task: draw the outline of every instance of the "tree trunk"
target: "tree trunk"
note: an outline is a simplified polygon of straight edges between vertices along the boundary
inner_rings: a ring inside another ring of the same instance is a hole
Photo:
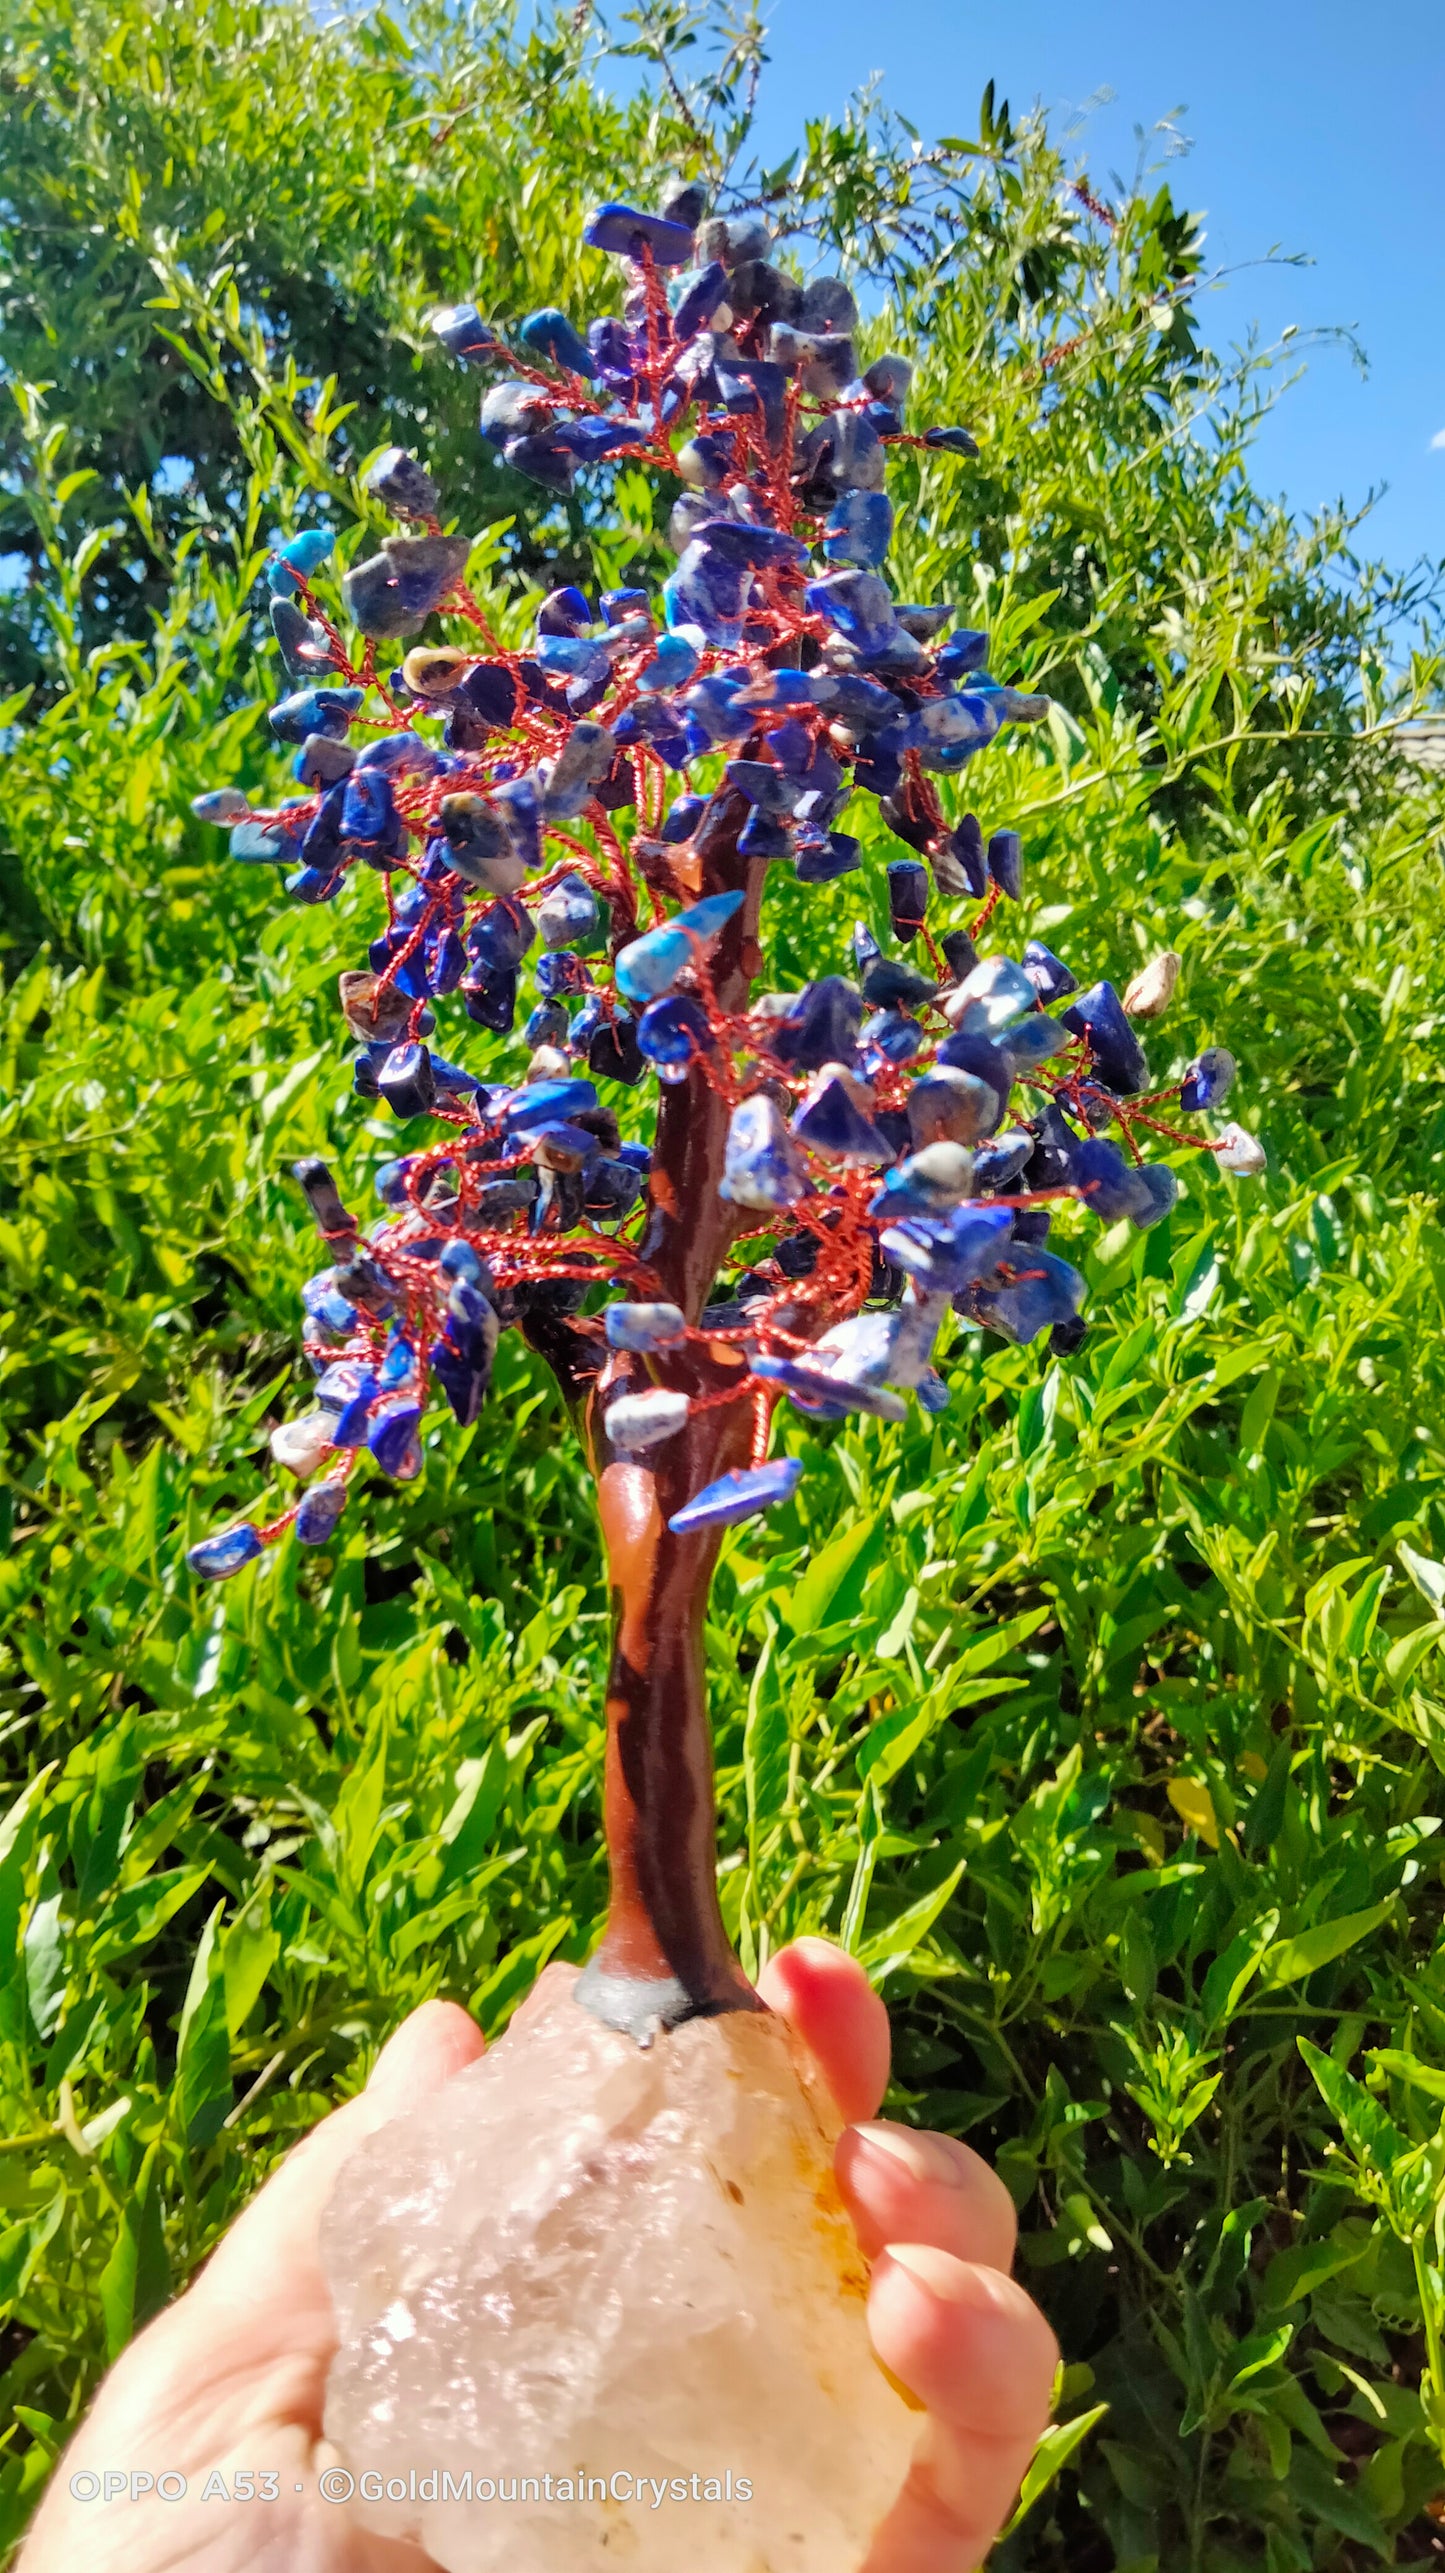
[[[607,1396],[594,1389],[585,1398],[580,1426],[598,1481],[600,1518],[612,1589],[614,1633],[608,1688],[605,1811],[612,1897],[605,1936],[577,1991],[597,2017],[640,2037],[694,2015],[759,2007],[724,1931],[717,1893],[712,1751],[707,1710],[704,1629],[721,1532],[675,1537],[666,1520],[709,1480],[749,1459],[754,1415],[746,1397],[695,1413],[677,1437],[641,1460],[613,1452],[601,1424]],[[666,1296],[696,1325],[730,1244],[735,1218],[720,1192],[729,1115],[726,1103],[696,1071],[661,1093],[648,1222],[640,1248]],[[748,809],[739,795],[718,797],[698,842],[703,894],[741,887],[748,898],[717,944],[712,969],[719,1002],[732,1013],[743,1009],[760,960],[755,936],[764,867],[739,858],[736,838]],[[651,1380],[695,1394],[724,1393],[746,1364],[729,1345],[690,1343],[681,1359],[666,1351],[646,1371]]]

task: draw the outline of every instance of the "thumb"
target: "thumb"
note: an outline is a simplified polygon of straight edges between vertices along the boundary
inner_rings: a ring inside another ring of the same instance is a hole
[[[340,2169],[364,2138],[394,2118],[419,2097],[436,2090],[484,2053],[484,2037],[466,2012],[455,2004],[433,1999],[411,2014],[384,2045],[364,2091],[328,2116],[290,2152],[220,2242],[196,2284],[196,2292],[221,2291],[228,2305],[274,2296],[278,2261],[315,2260],[319,2220]]]

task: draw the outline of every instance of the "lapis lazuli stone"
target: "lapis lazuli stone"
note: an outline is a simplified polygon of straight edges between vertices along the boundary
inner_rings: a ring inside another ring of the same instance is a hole
[[[237,823],[230,832],[229,856],[244,863],[294,864],[300,855],[299,843],[281,824],[258,817]]]
[[[207,1579],[229,1578],[262,1553],[262,1541],[256,1529],[250,1523],[240,1523],[206,1538],[188,1550],[187,1563],[194,1572]]]
[[[504,346],[490,326],[482,318],[475,304],[463,303],[438,309],[430,315],[430,329],[448,354],[467,364],[480,365],[492,359],[505,357]]]
[[[893,531],[893,509],[887,495],[881,491],[850,490],[840,497],[824,525],[823,549],[825,557],[832,564],[848,564],[867,569],[877,569],[886,558]]]
[[[523,345],[566,370],[591,380],[597,369],[591,351],[563,312],[554,307],[541,309],[528,315],[519,326],[518,337]]]
[[[668,1521],[672,1533],[685,1535],[735,1523],[793,1497],[805,1469],[799,1459],[778,1459],[759,1467],[732,1470],[710,1483]]]
[[[608,1305],[603,1316],[606,1339],[611,1349],[638,1352],[647,1352],[668,1346],[685,1336],[687,1326],[684,1315],[678,1307],[667,1302],[639,1303],[622,1302]]]
[[[703,1009],[691,996],[672,992],[651,1003],[638,1022],[638,1043],[643,1054],[656,1066],[663,1081],[676,1082],[683,1079],[696,1054],[716,1051],[716,1042]]]
[[[409,452],[396,446],[384,451],[366,473],[364,487],[400,517],[424,520],[436,517],[441,495],[432,477]]]
[[[993,834],[988,844],[987,858],[990,877],[1008,899],[1021,900],[1023,890],[1022,840],[1017,832],[1005,830]]]
[[[901,1421],[906,1417],[906,1405],[889,1390],[849,1378],[841,1372],[801,1360],[761,1355],[753,1360],[753,1373],[778,1384],[803,1407],[838,1414],[855,1411],[886,1420]]]
[[[1188,1113],[1219,1107],[1231,1088],[1237,1069],[1234,1057],[1226,1048],[1209,1047],[1193,1060],[1187,1069],[1180,1090],[1180,1107]]]
[[[764,1210],[786,1207],[809,1194],[810,1186],[805,1163],[775,1101],[763,1092],[742,1100],[732,1113],[725,1151],[725,1170],[719,1193],[731,1202]]]
[[[1016,1265],[1020,1273],[1013,1282],[995,1287],[979,1284],[968,1290],[964,1308],[1018,1345],[1026,1345],[1046,1328],[1073,1320],[1085,1298],[1085,1281],[1071,1265],[1046,1251],[1021,1248]]]
[[[1078,990],[1077,978],[1048,947],[1037,941],[1029,940],[1023,950],[1023,968],[1039,997],[1047,1005]]]
[[[583,229],[583,241],[593,247],[637,261],[645,248],[658,267],[684,267],[693,257],[693,231],[683,225],[620,203],[609,203],[590,215]]]
[[[1136,1094],[1148,1085],[1147,1061],[1113,984],[1103,980],[1084,993],[1062,1014],[1063,1024],[1076,1034],[1088,1037],[1093,1070],[1105,1087],[1123,1096]]]
[[[770,1048],[779,1061],[798,1071],[816,1070],[833,1061],[851,1068],[856,1059],[858,1032],[863,1013],[861,998],[856,988],[843,978],[829,976],[807,985],[786,1017],[774,1021],[769,1033]]]
[[[903,943],[911,942],[923,926],[928,904],[929,880],[927,868],[915,859],[891,862],[887,868],[887,876],[891,921],[895,936]]]
[[[328,1543],[346,1506],[347,1484],[335,1479],[328,1479],[312,1486],[304,1495],[298,1505],[293,1525],[298,1541],[311,1547]]]
[[[885,1257],[918,1279],[927,1290],[951,1294],[977,1279],[987,1276],[1005,1253],[1014,1227],[1010,1209],[967,1201],[943,1217],[910,1217],[881,1236],[880,1246]]]
[[[886,1139],[857,1105],[840,1079],[834,1076],[796,1112],[791,1122],[793,1134],[800,1142],[823,1157],[862,1167],[879,1167],[895,1158]]]

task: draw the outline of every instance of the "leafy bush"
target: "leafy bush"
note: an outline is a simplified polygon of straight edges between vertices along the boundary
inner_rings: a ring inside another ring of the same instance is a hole
[[[932,413],[969,419],[984,460],[921,467],[903,560],[914,595],[978,597],[1012,676],[1061,700],[1047,736],[992,753],[989,819],[1026,833],[1029,926],[1103,971],[1125,922],[1185,963],[1155,1060],[1226,1037],[1274,1172],[1252,1199],[1185,1157],[1171,1222],[1088,1250],[1096,1329],[1065,1364],[958,1338],[943,1421],[839,1429],[790,1510],[729,1542],[711,1637],[725,1904],[745,1960],[819,1925],[856,1948],[895,2005],[899,2105],[998,2156],[1068,2362],[1053,2479],[999,2557],[1016,2568],[1336,2568],[1428,2558],[1445,2420],[1439,2228],[1445,2052],[1438,1824],[1445,1756],[1445,1468],[1441,1462],[1445,971],[1439,801],[1390,748],[1379,585],[1351,574],[1338,526],[1298,532],[1250,494],[1244,452],[1254,398],[1199,348],[1193,231],[1162,194],[1091,216],[1047,140],[988,99],[978,141],[924,159],[876,118],[809,129],[793,167],[751,189],[855,254],[904,327],[929,327]],[[283,4],[153,15],[70,4],[7,21],[4,223],[40,254],[5,285],[6,356],[18,388],[7,510],[32,570],[8,617],[20,702],[5,704],[3,1101],[4,1751],[10,1809],[0,1833],[0,2282],[9,2301],[0,2538],[11,2538],[99,2368],[200,2257],[279,2149],[363,2075],[381,2032],[425,1994],[452,1991],[496,2031],[547,1956],[585,1954],[603,1902],[597,1807],[604,1610],[584,1482],[543,1385],[508,1368],[479,1430],[436,1439],[420,1486],[377,1493],[366,1531],[200,1598],[179,1562],[186,1541],[257,1488],[265,1433],[295,1375],[295,1290],[312,1261],[286,1165],[322,1148],[362,1193],[386,1139],[347,1095],[329,990],[368,894],[288,914],[191,819],[192,793],[265,768],[255,583],[270,541],[320,505],[353,542],[357,469],[384,435],[415,436],[469,503],[476,581],[510,632],[553,521],[478,461],[457,385],[422,348],[425,305],[476,283],[491,310],[569,294],[579,198],[746,122],[747,44],[707,96],[669,89],[679,22],[642,14],[657,81],[624,109],[595,87],[575,24],[516,39],[497,18],[317,21]],[[625,470],[607,524],[570,523],[579,569],[657,577],[660,539]],[[839,965],[851,907],[787,911],[778,932],[795,970]],[[886,919],[876,845],[859,906]]]

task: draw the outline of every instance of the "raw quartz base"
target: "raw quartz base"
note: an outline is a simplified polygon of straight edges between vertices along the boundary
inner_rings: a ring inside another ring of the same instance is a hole
[[[366,2143],[344,2169],[326,2216],[322,2243],[341,2333],[327,2398],[326,2432],[352,2471],[403,2479],[445,2469],[498,2483],[517,2498],[377,2501],[361,2513],[377,2531],[415,2536],[445,2573],[567,2573],[589,2566],[662,2573],[854,2573],[906,2473],[919,2422],[872,2357],[865,2322],[866,2273],[832,2175],[838,2122],[775,2017],[741,2014],[689,2022],[646,2048],[596,2023],[571,1997],[571,1974],[554,1968],[494,2051]],[[633,2478],[607,2500],[522,2498],[522,2478],[563,2480]],[[692,2499],[692,2478],[729,2488],[734,2500]],[[647,2479],[669,2491],[657,2507]]]

